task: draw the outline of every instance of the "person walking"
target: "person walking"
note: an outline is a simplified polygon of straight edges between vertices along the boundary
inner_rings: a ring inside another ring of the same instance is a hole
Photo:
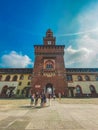
[[[56,96],[57,95],[53,94],[53,98],[55,101]]]
[[[34,103],[35,94],[32,94],[31,97],[31,104],[30,102],[31,106],[35,104]]]
[[[46,96],[43,92],[40,97],[41,99],[41,107],[44,107],[46,104]]]
[[[39,94],[37,92],[35,95],[35,106],[39,105],[38,104]]]
[[[51,104],[51,94],[49,94],[48,97],[49,103],[49,107]]]
[[[60,101],[61,99],[61,93],[59,91],[58,95]]]

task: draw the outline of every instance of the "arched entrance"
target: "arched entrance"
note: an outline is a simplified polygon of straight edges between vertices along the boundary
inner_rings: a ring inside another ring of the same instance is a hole
[[[54,93],[53,89],[53,85],[50,83],[48,83],[45,88],[45,93],[49,94],[53,94]]]
[[[1,93],[1,97],[7,97],[8,86],[6,85],[2,88]]]

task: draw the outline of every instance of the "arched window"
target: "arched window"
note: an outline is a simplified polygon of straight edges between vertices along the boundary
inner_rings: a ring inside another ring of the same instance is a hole
[[[78,76],[78,81],[82,81],[83,80],[81,76]]]
[[[32,78],[32,76],[30,74],[28,77],[28,80],[31,80]]]
[[[10,75],[7,75],[5,79],[5,81],[10,81]]]
[[[72,75],[67,75],[67,81],[72,81]]]
[[[76,93],[78,94],[82,94],[82,90],[80,86],[78,84],[76,87]]]
[[[47,60],[45,63],[45,69],[54,69],[54,62],[51,60]]]
[[[96,93],[95,87],[92,85],[90,85],[90,90],[92,94]]]
[[[2,75],[0,75],[0,82],[2,79]]]
[[[7,94],[8,86],[6,85],[2,88],[1,93],[1,95],[4,96],[8,95]]]
[[[53,65],[51,63],[47,63],[46,65],[46,69],[53,69]]]
[[[15,75],[12,80],[13,81],[17,81],[17,77],[18,79],[17,75]]]
[[[90,81],[89,75],[88,77],[86,74],[85,79],[86,81]]]
[[[20,80],[23,80],[24,78],[24,76],[22,74],[20,77]]]
[[[98,76],[96,76],[96,81],[98,81]]]

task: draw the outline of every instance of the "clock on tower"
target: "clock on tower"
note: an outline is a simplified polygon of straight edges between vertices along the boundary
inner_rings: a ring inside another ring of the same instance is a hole
[[[53,37],[53,33],[49,28],[46,33],[46,37],[43,38],[44,44],[45,45],[55,45],[55,39],[57,38]]]
[[[48,45],[51,45],[51,41],[48,41]]]

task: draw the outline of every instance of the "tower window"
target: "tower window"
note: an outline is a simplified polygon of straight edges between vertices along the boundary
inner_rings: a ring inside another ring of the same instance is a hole
[[[46,60],[44,66],[45,64],[44,68],[47,69],[54,69],[55,68],[54,65],[54,61],[52,60]]]
[[[46,69],[52,69],[53,67],[53,65],[51,64],[47,64],[46,67]]]
[[[51,41],[48,41],[48,45],[51,45]]]

